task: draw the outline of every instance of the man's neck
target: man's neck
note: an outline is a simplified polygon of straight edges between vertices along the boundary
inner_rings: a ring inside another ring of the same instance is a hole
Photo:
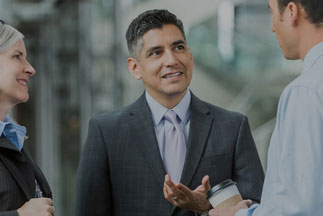
[[[151,97],[157,101],[157,102],[163,106],[168,109],[172,109],[173,108],[182,100],[185,95],[187,91],[187,88],[183,93],[179,94],[169,95],[162,95],[162,96],[154,94],[154,93],[147,91]]]
[[[312,48],[316,45],[323,41],[323,29],[321,26],[320,28],[316,27],[313,25],[308,25],[304,27],[304,28],[301,32],[300,43],[299,48],[300,58],[304,61],[306,55],[309,51]]]

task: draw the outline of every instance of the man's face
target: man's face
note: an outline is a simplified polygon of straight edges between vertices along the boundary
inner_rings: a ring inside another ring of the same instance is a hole
[[[132,68],[134,72],[132,72],[136,79],[142,79],[149,94],[153,96],[156,100],[161,99],[166,99],[170,97],[184,96],[191,81],[193,66],[193,58],[181,32],[175,25],[169,24],[164,26],[160,29],[151,29],[142,36],[143,44],[140,54],[140,60],[131,59],[135,63]]]
[[[289,8],[286,7],[282,13],[279,9],[277,0],[269,0],[269,7],[272,14],[272,30],[276,35],[277,40],[280,46],[285,57],[285,58],[290,59],[298,59],[299,57],[297,50],[296,35],[294,31],[292,22],[292,18],[290,14]]]

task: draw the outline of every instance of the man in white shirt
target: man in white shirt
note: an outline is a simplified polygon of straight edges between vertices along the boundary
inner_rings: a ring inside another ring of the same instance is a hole
[[[212,216],[227,216],[231,215],[240,216],[278,216],[311,215],[316,216],[323,215],[323,173],[321,169],[323,162],[323,0],[269,0],[269,7],[273,17],[271,30],[275,33],[285,58],[292,60],[303,59],[303,66],[301,75],[288,85],[284,90],[280,98],[277,113],[277,122],[271,140],[268,156],[268,166],[260,205],[253,205],[248,209],[239,209],[244,207],[243,203],[228,209],[220,210],[215,209],[208,212]]]

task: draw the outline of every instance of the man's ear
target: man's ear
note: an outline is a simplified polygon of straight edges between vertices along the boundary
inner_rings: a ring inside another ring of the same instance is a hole
[[[193,63],[194,59],[192,53],[190,51],[190,59]]]
[[[129,59],[128,57],[128,68],[129,72],[133,75],[135,79],[139,80],[142,79],[140,71],[141,71],[140,68],[139,62],[134,58],[130,57]]]
[[[189,58],[193,68],[194,66],[194,58],[190,50],[190,47],[188,47],[190,57],[189,55]]]
[[[299,21],[299,16],[301,15],[300,13],[301,7],[300,9],[299,5],[294,2],[289,2],[285,9],[288,14],[287,15],[290,21],[292,27],[293,25],[293,27],[297,26],[297,25]]]

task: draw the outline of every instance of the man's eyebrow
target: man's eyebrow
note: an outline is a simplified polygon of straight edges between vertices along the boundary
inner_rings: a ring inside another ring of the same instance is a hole
[[[146,52],[146,56],[150,54],[148,53],[151,53],[156,50],[158,50],[162,48],[162,46],[153,46],[155,47],[150,47]]]
[[[173,41],[172,46],[181,44],[185,44],[186,43],[182,40],[178,40],[174,42]]]
[[[159,50],[163,48],[163,46],[156,46],[152,47],[151,46],[148,50],[147,48],[146,55],[147,56],[149,56],[149,54],[157,50]],[[180,40],[175,41],[170,45],[175,46],[181,44],[185,44],[185,41],[180,39]]]

